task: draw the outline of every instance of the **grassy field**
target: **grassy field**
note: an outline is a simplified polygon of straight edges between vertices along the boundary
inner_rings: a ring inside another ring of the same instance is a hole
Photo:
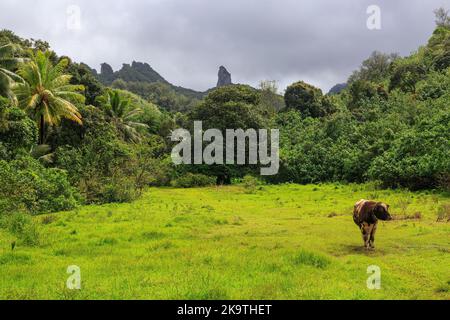
[[[7,299],[450,299],[450,223],[436,222],[438,209],[443,205],[450,202],[450,198],[440,194],[385,190],[375,190],[366,185],[288,185],[259,187],[257,191],[249,194],[240,186],[187,189],[158,188],[148,190],[140,200],[129,204],[115,204],[82,207],[74,211],[35,217],[39,233],[39,244],[27,247],[12,233],[0,229],[0,299]],[[378,199],[391,205],[391,214],[404,218],[379,224],[374,251],[364,251],[360,233],[352,220],[352,206],[360,198]],[[381,269],[381,290],[369,290],[366,285],[368,265],[378,265]],[[66,289],[67,268],[71,264],[81,268],[81,290]],[[12,241],[18,241],[15,249],[11,250]]]

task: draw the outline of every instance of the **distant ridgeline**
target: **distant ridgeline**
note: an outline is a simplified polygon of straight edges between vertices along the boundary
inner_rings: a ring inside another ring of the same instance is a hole
[[[111,85],[115,80],[120,79],[126,82],[146,82],[150,83],[159,82],[170,85],[177,92],[185,95],[200,98],[202,98],[203,94],[204,93],[193,90],[173,85],[167,81],[147,63],[137,62],[133,61],[132,64],[123,64],[122,68],[115,72],[109,64],[105,63],[102,64],[100,74],[93,70],[94,74],[96,74],[99,80],[106,85]]]
[[[204,92],[197,91],[179,86],[175,86],[166,80],[147,63],[133,61],[132,64],[124,64],[120,70],[114,72],[110,65],[106,63],[102,63],[100,73],[98,73],[95,69],[91,69],[96,78],[105,85],[130,91],[152,101],[167,110],[174,111],[182,111],[190,108],[196,102],[204,97],[211,89]],[[222,65],[219,69],[217,87],[225,85],[232,84],[231,79],[231,75]]]
[[[347,87],[347,83],[340,83],[335,85],[330,89],[328,93],[329,95],[338,94],[342,91]]]

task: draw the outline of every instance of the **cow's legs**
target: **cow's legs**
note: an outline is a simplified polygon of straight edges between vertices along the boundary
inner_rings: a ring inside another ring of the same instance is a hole
[[[371,231],[370,238],[369,242],[370,248],[375,248],[374,244],[376,229],[377,231],[377,224],[374,224],[372,229]]]
[[[371,247],[370,244],[371,234],[373,226],[374,225],[366,224],[368,223],[363,223],[361,226],[361,230],[365,248],[368,249],[372,248]]]

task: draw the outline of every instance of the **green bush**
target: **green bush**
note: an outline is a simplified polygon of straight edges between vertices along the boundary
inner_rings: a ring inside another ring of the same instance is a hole
[[[37,127],[34,121],[27,117],[25,112],[15,107],[9,107],[0,103],[0,145],[2,146],[0,152],[0,159],[10,159],[21,150],[30,150],[37,140]]]
[[[130,202],[136,199],[140,196],[141,192],[137,188],[133,177],[128,177],[122,174],[118,174],[111,178],[105,180],[105,184],[102,189],[101,194],[101,202],[109,203],[116,202],[120,203],[125,202]]]
[[[359,80],[354,82],[349,86],[348,91],[350,95],[350,100],[348,104],[348,109],[354,113],[358,114],[358,112],[365,113],[367,110],[367,108],[363,108],[365,103],[369,102],[375,98],[387,98],[387,93],[382,85],[378,85],[372,82],[363,80]]]
[[[152,185],[169,185],[171,168],[169,162],[170,158],[164,158],[164,142],[160,137],[154,136],[142,140],[141,144],[127,144],[117,138],[114,133],[114,129],[106,125],[88,132],[84,138],[78,146],[60,146],[55,153],[56,165],[67,170],[72,184],[77,186],[87,203],[128,202],[139,196],[143,188]]]
[[[450,220],[450,204],[443,204],[442,206],[441,204],[437,211],[437,220],[438,222],[442,221],[445,222],[449,222]]]
[[[149,186],[155,186],[170,185],[170,179],[173,169],[171,157],[165,154],[165,148],[166,146],[162,138],[158,136],[152,136],[149,138],[144,140],[139,144],[134,146],[132,155],[127,165],[129,176],[134,176],[135,178],[136,187],[140,190]]]
[[[101,198],[105,195],[104,189],[107,185],[113,183],[109,180],[119,168],[124,167],[130,156],[131,152],[130,147],[118,138],[118,133],[112,124],[108,123],[100,110],[92,107],[83,110],[83,118],[84,124],[83,128],[65,128],[56,141],[62,143],[66,143],[70,136],[74,136],[80,139],[77,144],[67,144],[57,147],[55,151],[55,165],[66,170],[72,184],[77,187],[87,203],[101,203],[107,201]],[[77,130],[82,130],[78,134]]]
[[[443,96],[447,93],[450,98],[450,69],[449,69],[443,73],[435,72],[431,72],[425,80],[418,83],[417,88],[417,95],[421,100],[425,101],[431,99],[437,99]]]
[[[0,160],[0,192],[0,212],[9,212],[17,210],[24,210],[33,214],[53,212],[72,209],[77,205],[79,197],[76,191],[70,184],[67,178],[67,174],[62,170],[54,168],[46,168],[36,160],[28,156],[24,156],[11,162]]]
[[[424,119],[415,127],[402,133],[397,139],[393,141],[391,148],[373,161],[369,171],[369,177],[383,181],[386,186],[403,186],[413,189],[434,188],[439,187],[439,180],[450,172],[450,150],[449,146],[450,140],[450,113],[443,111],[430,119]]]
[[[390,79],[389,91],[396,89],[398,89],[404,92],[416,93],[416,84],[425,77],[427,71],[425,66],[418,55],[413,55],[413,56],[401,59],[394,61],[391,68],[392,70],[392,75]]]
[[[174,187],[178,188],[182,188],[201,187],[214,185],[216,181],[216,179],[217,178],[208,176],[201,174],[186,173],[186,174],[178,178],[171,181],[171,185]]]
[[[0,227],[9,231],[12,235],[16,236],[19,241],[19,243],[28,246],[35,246],[39,244],[39,232],[36,224],[33,220],[31,216],[27,214],[18,212],[18,213],[4,215],[0,217]]]
[[[259,183],[258,179],[255,177],[250,175],[246,175],[242,180],[242,183],[247,194],[248,193],[255,193],[256,190]]]

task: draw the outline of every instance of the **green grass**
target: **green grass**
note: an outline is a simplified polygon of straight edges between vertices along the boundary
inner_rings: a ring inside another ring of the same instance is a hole
[[[448,197],[440,194],[385,190],[375,190],[366,185],[316,185],[301,185],[264,186],[251,195],[239,186],[188,189],[152,188],[138,201],[128,204],[111,204],[99,206],[86,206],[70,212],[35,217],[39,233],[39,245],[27,246],[6,230],[0,230],[0,299],[7,299],[426,299],[450,299],[450,223],[436,221],[439,208],[450,201]],[[352,221],[352,206],[360,198],[373,198],[390,203],[393,215],[418,218],[379,223],[374,251],[365,251],[359,230]],[[81,267],[82,290],[66,289],[67,268],[70,264]],[[381,290],[369,290],[366,285],[367,269],[371,264],[381,267]],[[11,241],[18,241],[15,250],[11,250]]]

